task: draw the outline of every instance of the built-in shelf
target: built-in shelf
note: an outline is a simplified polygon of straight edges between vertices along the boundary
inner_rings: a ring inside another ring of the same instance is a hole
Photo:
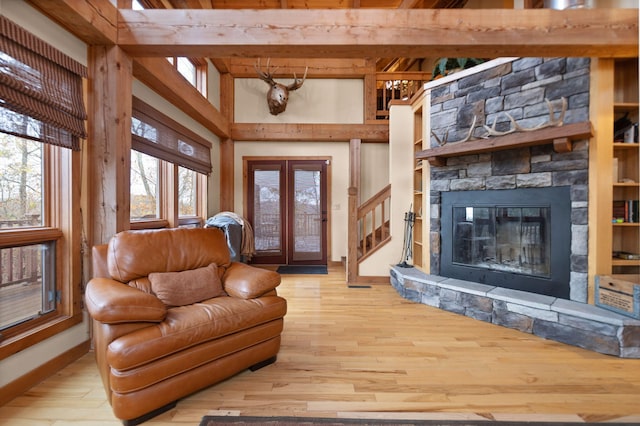
[[[592,127],[590,122],[581,122],[531,131],[512,133],[506,135],[457,143],[453,143],[416,152],[416,159],[426,159],[432,166],[445,166],[447,157],[452,157],[526,147],[549,144],[553,144],[556,152],[571,152],[573,141],[590,138],[592,134]]]

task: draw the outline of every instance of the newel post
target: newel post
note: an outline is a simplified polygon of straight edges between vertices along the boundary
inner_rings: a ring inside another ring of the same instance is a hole
[[[355,283],[358,275],[358,261],[357,257],[358,239],[358,220],[357,216],[358,204],[358,188],[353,186],[348,188],[348,244],[347,267],[347,284]]]

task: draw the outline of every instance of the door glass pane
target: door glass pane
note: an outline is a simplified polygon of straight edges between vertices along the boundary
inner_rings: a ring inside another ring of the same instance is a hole
[[[295,170],[294,173],[294,231],[294,260],[316,260],[322,249],[321,240],[321,218],[320,189],[320,171],[316,170]]]
[[[282,249],[281,232],[280,199],[281,195],[280,180],[280,170],[261,170],[255,169],[254,174],[254,215],[253,220],[255,231],[255,247],[257,252],[280,252]]]

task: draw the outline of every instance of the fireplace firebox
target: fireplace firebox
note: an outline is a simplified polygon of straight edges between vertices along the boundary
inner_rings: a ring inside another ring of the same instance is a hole
[[[441,275],[449,277],[568,299],[570,291],[571,217],[570,186],[531,188],[507,190],[457,191],[442,193],[441,254]]]

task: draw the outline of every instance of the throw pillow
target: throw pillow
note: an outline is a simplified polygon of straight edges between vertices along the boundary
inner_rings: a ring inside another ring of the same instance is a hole
[[[221,282],[218,276],[216,264],[213,263],[208,266],[192,270],[177,272],[150,273],[149,276],[153,293],[167,306],[181,306],[196,303],[211,298],[225,295]]]

